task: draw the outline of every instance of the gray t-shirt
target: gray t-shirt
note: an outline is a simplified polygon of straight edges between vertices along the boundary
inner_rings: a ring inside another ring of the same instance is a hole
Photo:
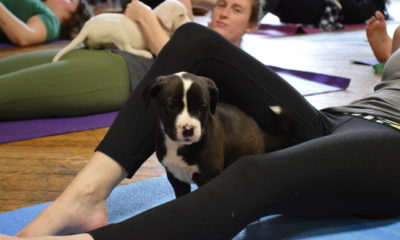
[[[112,49],[113,52],[118,54],[122,56],[126,60],[131,84],[131,88],[132,92],[134,90],[145,75],[151,66],[154,61],[154,59],[148,59],[141,56],[136,55],[116,49]]]
[[[382,81],[374,87],[374,92],[362,98],[342,107],[333,107],[325,109],[322,111],[334,113],[354,113],[369,114],[378,117],[380,117],[400,123],[400,50],[397,50],[385,65],[384,71],[382,77]]]

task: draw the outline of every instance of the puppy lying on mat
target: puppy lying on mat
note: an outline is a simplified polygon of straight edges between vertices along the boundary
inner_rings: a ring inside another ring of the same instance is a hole
[[[86,22],[79,34],[65,47],[58,52],[53,59],[53,62],[57,62],[63,55],[83,42],[90,49],[96,49],[108,46],[113,43],[118,49],[148,58],[153,58],[152,54],[148,50],[146,40],[137,23],[131,20],[123,14],[111,13],[103,13],[91,18],[88,22]],[[185,23],[190,21],[185,6],[181,3],[175,0],[166,0],[156,7],[153,11],[166,31],[170,35],[180,26]]]
[[[224,170],[229,165],[242,156],[258,154],[266,152],[269,144],[279,147],[285,145],[288,138],[284,136],[270,136],[265,134],[253,119],[234,106],[223,103],[218,103],[218,90],[213,80],[184,72],[180,72],[172,75],[159,77],[144,88],[143,95],[147,104],[153,97],[156,101],[159,121],[156,136],[156,153],[157,157],[166,169],[168,178],[177,198],[190,192],[190,184],[195,183],[200,187]]]

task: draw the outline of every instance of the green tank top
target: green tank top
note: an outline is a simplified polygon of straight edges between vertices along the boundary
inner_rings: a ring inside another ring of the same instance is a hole
[[[60,36],[60,23],[58,19],[46,5],[42,1],[38,0],[0,0],[1,3],[11,12],[18,18],[23,22],[27,22],[31,17],[36,16],[40,17],[44,23],[46,27],[47,31],[46,41],[52,41],[58,39]],[[0,42],[10,42],[6,35],[0,30]]]

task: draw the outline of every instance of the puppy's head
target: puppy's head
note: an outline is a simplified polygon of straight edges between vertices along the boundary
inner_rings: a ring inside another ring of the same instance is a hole
[[[169,33],[173,33],[177,28],[183,24],[188,22],[191,21],[188,16],[186,7],[180,2],[176,0],[166,0],[163,2],[154,9],[155,14],[164,26],[167,30],[168,28]]]
[[[143,92],[143,97],[148,105],[151,98],[157,99],[156,100],[161,128],[170,139],[179,143],[188,145],[199,141],[202,137],[209,115],[215,113],[218,99],[218,90],[214,82],[210,79],[184,72],[180,72],[172,75],[159,77],[148,85],[146,87]]]

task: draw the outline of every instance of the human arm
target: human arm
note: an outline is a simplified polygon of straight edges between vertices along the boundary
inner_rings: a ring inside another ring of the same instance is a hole
[[[19,19],[11,12],[0,2],[0,28],[10,40],[13,43],[19,46],[26,46],[35,44],[43,42],[46,40],[47,32],[46,26],[42,20],[39,16],[33,16],[25,23]]]
[[[158,55],[161,50],[164,46],[170,39],[168,35],[159,22],[157,18],[150,9],[146,5],[139,1],[135,0],[128,4],[124,14],[133,21],[138,23],[145,37],[148,44],[150,50],[153,54]]]

